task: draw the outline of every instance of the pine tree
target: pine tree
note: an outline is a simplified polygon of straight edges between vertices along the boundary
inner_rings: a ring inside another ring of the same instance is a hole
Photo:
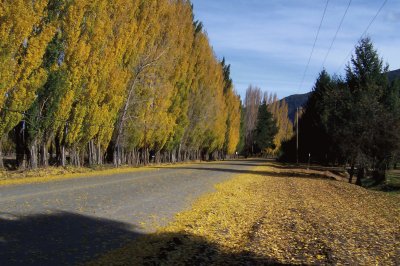
[[[332,145],[332,138],[328,132],[328,128],[330,126],[329,116],[331,112],[329,103],[332,99],[329,98],[332,97],[331,91],[337,89],[335,83],[326,71],[324,69],[319,75],[316,81],[311,95],[304,107],[304,112],[299,122],[299,126],[301,131],[299,138],[300,147],[299,148],[299,159],[306,162],[311,155],[312,160],[321,163],[326,163],[329,161],[334,161],[335,154],[330,154],[329,150]]]
[[[344,127],[351,128],[350,133],[343,136],[344,146],[348,142],[352,142],[352,146],[355,153],[353,156],[358,165],[357,184],[361,185],[362,179],[364,177],[365,169],[370,165],[374,170],[374,176],[377,182],[382,182],[385,178],[385,172],[389,161],[393,153],[399,149],[399,111],[397,103],[393,105],[388,103],[393,95],[398,95],[399,88],[393,84],[389,84],[387,78],[388,66],[384,66],[383,61],[378,54],[369,38],[363,38],[356,47],[355,53],[346,69],[346,81],[350,93],[351,101],[351,107]]]
[[[256,128],[254,134],[255,135],[254,142],[255,146],[259,152],[266,153],[267,149],[271,148],[273,149],[275,145],[274,142],[274,138],[278,131],[278,129],[276,125],[276,121],[274,119],[272,115],[268,110],[267,106],[266,101],[262,101],[264,102],[259,106],[257,122]]]

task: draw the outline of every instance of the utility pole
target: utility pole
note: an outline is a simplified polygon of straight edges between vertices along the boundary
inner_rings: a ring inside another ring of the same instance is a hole
[[[299,152],[298,154],[299,148],[299,107],[297,107],[296,116],[296,122],[297,120],[296,129],[296,161],[298,165],[299,162]]]

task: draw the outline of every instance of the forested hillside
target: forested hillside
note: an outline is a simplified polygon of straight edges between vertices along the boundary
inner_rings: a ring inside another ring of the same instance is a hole
[[[312,92],[308,92],[310,93],[301,94],[297,94],[288,96],[281,100],[286,102],[288,106],[288,114],[289,118],[292,122],[293,124],[295,121],[295,117],[297,108],[299,107],[303,107],[306,103]]]
[[[396,79],[400,79],[400,69],[396,69],[398,70],[395,70],[388,72],[388,78],[390,82],[391,80],[391,82],[395,80]]]
[[[156,162],[216,157],[234,153],[239,139],[240,115],[240,99],[233,89],[229,65],[217,59],[210,44],[201,22],[195,20],[190,2],[185,0],[134,0],[37,0],[5,0],[0,6],[0,117],[1,151],[11,158],[16,157],[17,168],[44,166],[51,164],[64,165],[69,164],[78,166],[84,164],[94,165],[109,162],[116,164],[147,164],[153,157]],[[1,168],[4,161],[0,158]]]

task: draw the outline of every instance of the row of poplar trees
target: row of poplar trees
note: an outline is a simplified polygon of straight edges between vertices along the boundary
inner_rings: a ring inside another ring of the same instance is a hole
[[[314,162],[326,164],[345,165],[349,167],[350,183],[356,178],[356,184],[360,185],[368,172],[379,183],[385,180],[385,171],[390,168],[399,160],[400,148],[400,80],[389,80],[387,75],[389,67],[383,63],[369,38],[363,38],[357,45],[353,56],[346,68],[346,73],[344,77],[334,76],[329,75],[325,70],[321,72],[314,86],[313,92],[304,108],[304,112],[299,122],[299,160],[305,162],[310,159]],[[296,137],[283,144],[284,153],[281,159],[295,161],[296,155]]]
[[[293,133],[293,125],[288,116],[288,104],[283,100],[278,100],[277,95],[272,93],[264,92],[258,87],[250,85],[246,91],[244,106],[242,109],[241,130],[241,136],[238,149],[245,157],[250,156],[257,155],[277,157],[280,152],[282,142],[286,141],[292,137]]]
[[[193,159],[219,157],[235,153],[239,139],[240,117],[240,99],[233,90],[229,65],[217,60],[201,23],[195,20],[191,3],[187,0],[3,0],[0,6],[0,131],[3,154],[7,149],[15,149],[17,166],[33,168],[50,164],[94,165],[112,162],[117,165],[124,164],[146,164],[151,160],[172,162]]]

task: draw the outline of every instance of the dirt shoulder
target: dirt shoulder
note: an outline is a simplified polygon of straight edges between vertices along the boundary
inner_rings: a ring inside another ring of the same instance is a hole
[[[246,264],[251,265],[280,264],[363,264],[398,265],[400,261],[400,196],[372,191],[344,182],[315,177],[311,174],[291,168],[287,169],[281,165],[269,163],[250,172],[238,176],[216,186],[217,192],[204,196],[195,202],[190,210],[178,214],[174,222],[152,234],[141,237],[136,241],[117,250],[111,252],[91,263],[93,265],[153,265],[166,264],[171,265]]]

